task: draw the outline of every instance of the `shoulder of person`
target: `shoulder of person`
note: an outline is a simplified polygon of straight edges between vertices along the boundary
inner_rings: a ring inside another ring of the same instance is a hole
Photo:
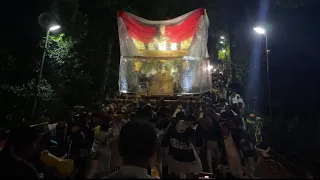
[[[23,177],[36,179],[40,178],[38,177],[38,173],[35,167],[31,164],[23,160],[14,158],[13,161],[15,162],[10,162],[10,165],[12,165],[6,168],[10,168],[13,167],[17,169],[13,170],[15,169],[9,169],[9,171],[8,172],[3,174],[5,177],[7,175],[11,177]],[[6,173],[10,172],[14,172],[14,174],[8,174]],[[4,170],[3,168],[2,170]]]

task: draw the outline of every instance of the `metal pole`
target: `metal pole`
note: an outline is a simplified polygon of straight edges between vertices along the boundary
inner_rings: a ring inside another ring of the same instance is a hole
[[[41,63],[40,68],[40,70],[36,86],[36,94],[33,108],[32,115],[32,120],[35,116],[35,113],[37,108],[38,98],[38,93],[40,82],[41,84],[42,76],[43,68],[46,55],[47,48],[48,44],[48,40],[50,32],[50,28],[49,30],[47,30],[45,42],[44,50]]]
[[[269,67],[269,62],[268,53],[269,55],[268,46],[268,39],[266,34],[265,33],[266,49],[266,54],[267,70],[267,79],[268,83],[267,81],[268,85],[268,97],[269,111],[272,122],[273,123],[272,109],[271,98],[270,82]]]

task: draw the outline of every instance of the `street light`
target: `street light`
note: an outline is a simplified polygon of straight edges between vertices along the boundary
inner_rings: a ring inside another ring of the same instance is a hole
[[[224,42],[222,41],[219,42],[222,44],[224,44]]]
[[[268,47],[268,39],[267,34],[265,29],[261,27],[254,27],[253,29],[256,33],[261,34],[265,36],[265,50],[266,54],[267,70],[268,92],[269,99],[268,99],[270,115],[270,116],[272,120],[272,114],[271,101],[270,84],[269,66],[269,61],[268,56],[269,52]]]
[[[225,39],[224,36],[219,37],[222,39]]]
[[[46,54],[48,43],[48,39],[51,31],[54,31],[59,29],[62,27],[59,25],[54,25],[50,26],[48,30],[47,30],[45,42],[44,50],[41,63],[39,75],[38,82],[37,86],[38,86],[42,79],[43,66],[44,64]]]
[[[52,26],[48,29],[51,31],[53,31],[61,28],[61,26],[59,25],[56,25]]]
[[[36,95],[34,103],[33,111],[32,116],[33,119],[34,117],[37,105],[38,95],[38,91],[40,83],[42,79],[42,75],[44,63],[47,49],[48,43],[48,39],[51,31],[54,31],[59,29],[62,27],[59,25],[51,25],[48,29],[46,35],[44,50],[41,63],[40,68],[39,76],[38,77],[38,81],[36,87]]]
[[[224,49],[222,49],[222,52],[225,53],[227,51]]]
[[[257,32],[259,34],[266,34],[265,29],[264,29],[260,27],[256,27],[254,28],[253,28],[255,32]]]

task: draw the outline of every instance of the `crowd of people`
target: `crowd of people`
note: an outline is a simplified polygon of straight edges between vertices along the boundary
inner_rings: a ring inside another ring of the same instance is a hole
[[[245,117],[244,112],[245,104],[241,96],[233,90],[228,90],[223,86],[224,80],[221,75],[214,91],[203,94],[202,100],[184,103],[178,99],[175,103],[169,103],[162,99],[152,100],[145,97],[125,103],[107,102],[99,107],[88,109],[80,106],[67,111],[57,118],[57,122],[48,124],[48,132],[39,134],[37,128],[25,127],[20,127],[11,131],[3,149],[0,153],[0,177],[22,177],[42,178],[57,177],[62,178],[57,168],[49,168],[47,163],[42,162],[40,156],[44,149],[51,153],[56,158],[58,163],[64,163],[64,159],[73,159],[74,167],[71,173],[63,178],[104,178],[108,179],[137,178],[146,179],[176,177],[181,179],[192,178],[291,178],[281,164],[269,158],[267,146],[257,146],[263,144],[251,136],[258,130],[249,127],[254,123],[248,123],[247,119],[255,121],[254,116]]]

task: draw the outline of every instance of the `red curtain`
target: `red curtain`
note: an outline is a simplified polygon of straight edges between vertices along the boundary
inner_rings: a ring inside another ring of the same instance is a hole
[[[171,26],[166,26],[165,31],[166,36],[168,37],[170,42],[176,43],[177,42],[181,42],[191,37],[195,34],[199,20],[202,15],[204,15],[205,10],[204,8],[200,8],[195,11],[188,17],[182,22],[180,24]]]
[[[153,26],[148,27],[142,24],[138,21],[132,17],[128,16],[124,11],[120,11],[118,14],[118,16],[122,18],[123,21],[126,26],[129,36],[145,43],[148,43],[152,41],[155,36],[156,35],[157,31],[156,27],[151,27]]]
[[[200,17],[205,14],[205,10],[204,8],[200,8],[200,9],[195,10],[192,14],[180,23],[176,25],[166,26],[165,31],[165,36],[169,38],[169,42],[175,43],[177,42],[181,42],[191,37],[195,34]],[[149,27],[145,25],[144,25],[137,20],[132,17],[131,17],[123,11],[120,11],[118,14],[119,17],[121,17],[126,26],[129,36],[145,43],[147,43],[151,42],[156,35],[157,31],[156,27],[150,25]]]

